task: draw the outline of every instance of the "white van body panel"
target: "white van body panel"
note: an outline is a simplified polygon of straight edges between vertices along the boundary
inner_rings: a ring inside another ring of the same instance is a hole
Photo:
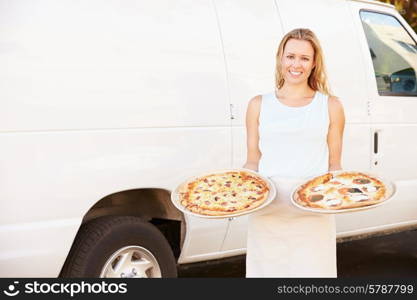
[[[125,1],[122,6],[118,1],[86,1],[81,3],[70,1],[41,1],[1,2],[0,17],[4,29],[0,34],[3,50],[0,57],[1,73],[1,96],[3,108],[0,112],[1,165],[3,174],[0,189],[2,212],[0,230],[9,243],[2,243],[0,254],[1,276],[57,276],[84,215],[98,201],[107,195],[126,190],[144,188],[158,188],[170,191],[180,180],[210,169],[231,168],[230,108],[225,74],[224,61],[214,8],[211,1],[199,0],[190,7],[188,1],[176,1],[174,6],[170,1]],[[198,219],[189,221],[190,227],[183,255],[191,256],[219,252],[227,229],[227,220],[210,221]],[[78,219],[78,223],[65,228],[51,226],[50,232],[32,230],[30,226],[19,227],[22,223],[36,226],[64,219]],[[17,251],[13,259],[13,249],[27,249],[28,236],[34,237],[29,249],[37,249],[37,264],[51,266],[47,268],[27,268],[23,253],[34,259],[32,252]],[[8,230],[13,224],[20,228],[11,235]]]
[[[343,165],[345,169],[371,171],[395,181],[398,193],[391,202],[376,209],[337,216],[338,237],[356,236],[417,223],[417,201],[414,193],[417,187],[417,144],[412,139],[417,134],[417,97],[386,98],[378,95],[369,49],[358,13],[363,8],[389,13],[397,17],[416,41],[416,36],[392,6],[366,1],[303,0],[295,2],[290,0],[240,1],[230,0],[122,1],[4,1],[0,0],[0,97],[2,105],[0,112],[0,163],[1,167],[0,196],[0,277],[58,277],[85,214],[93,205],[108,195],[132,189],[155,188],[170,192],[183,179],[208,170],[241,167],[246,159],[245,115],[247,103],[253,96],[271,91],[274,85],[275,51],[284,33],[296,27],[308,27],[317,33],[323,48],[332,91],[343,103],[347,120],[344,138]],[[248,216],[228,219],[208,220],[185,215],[185,239],[178,260],[180,264],[226,257],[245,253]],[[380,133],[380,153],[373,155],[373,133]]]
[[[2,1],[1,14],[3,29],[1,37],[4,49],[1,60],[2,69],[9,71],[1,79],[2,96],[4,104],[0,113],[1,131],[67,130],[82,129],[145,128],[187,126],[229,126],[229,107],[223,56],[214,8],[210,0],[196,0],[191,7],[188,0],[164,1],[124,1],[123,5],[117,1],[105,1],[93,0],[78,2],[68,0],[58,1],[39,0],[35,1]],[[192,31],[187,25],[193,24]]]
[[[0,237],[2,241],[8,241],[2,243],[0,250],[1,277],[57,277],[68,254],[68,245],[71,245],[81,223],[81,218],[71,219],[62,219],[57,220],[10,224],[0,226]]]

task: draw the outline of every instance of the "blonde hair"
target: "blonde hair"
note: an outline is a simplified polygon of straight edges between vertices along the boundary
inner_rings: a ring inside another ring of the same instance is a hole
[[[322,49],[318,40],[315,34],[309,29],[302,28],[298,28],[291,31],[286,34],[280,42],[276,56],[276,61],[275,84],[277,89],[280,89],[283,85],[285,80],[281,70],[282,69],[281,60],[284,50],[286,43],[291,39],[304,40],[310,42],[314,50],[314,60],[315,66],[312,70],[310,75],[308,79],[308,84],[311,89],[315,90],[327,95],[331,95],[330,89],[328,85]]]

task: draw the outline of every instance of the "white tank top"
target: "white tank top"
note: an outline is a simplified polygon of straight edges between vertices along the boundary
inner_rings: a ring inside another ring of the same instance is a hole
[[[328,153],[327,136],[329,124],[328,105],[328,101],[327,96],[317,91],[311,102],[307,105],[300,107],[291,107],[284,104],[278,100],[273,92],[268,94],[262,95],[261,108],[259,118],[259,147],[262,154],[259,164],[259,174],[270,177],[275,176],[290,178],[302,178],[314,176],[327,172],[328,168]]]

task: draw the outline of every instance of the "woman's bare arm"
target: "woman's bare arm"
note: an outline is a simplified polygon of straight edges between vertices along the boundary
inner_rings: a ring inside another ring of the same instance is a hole
[[[261,157],[261,153],[259,147],[259,132],[258,130],[261,101],[262,101],[261,96],[258,95],[251,99],[249,102],[246,114],[246,119],[247,153],[247,160],[243,167],[257,171],[258,169],[259,161]]]
[[[330,122],[328,131],[327,140],[329,151],[329,171],[339,170],[342,169],[341,162],[343,135],[345,123],[345,118],[344,113],[343,106],[339,99],[333,96],[329,97],[329,112]]]

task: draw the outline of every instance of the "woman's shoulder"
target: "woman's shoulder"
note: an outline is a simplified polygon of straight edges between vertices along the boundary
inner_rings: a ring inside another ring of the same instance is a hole
[[[253,104],[252,105],[256,104],[260,104],[262,100],[262,96],[264,95],[259,95],[261,94],[257,95],[253,97],[249,100],[249,104]]]
[[[344,107],[339,97],[332,95],[330,95],[327,97],[328,101],[328,105],[330,110],[338,110]]]
[[[343,106],[341,101],[340,98],[334,95],[327,94],[317,90],[316,92],[323,101],[323,102],[327,102],[329,109],[334,108],[342,107]]]
[[[249,100],[249,105],[256,106],[260,106],[263,100],[265,100],[271,97],[273,97],[274,93],[272,92],[267,92],[269,93],[259,94],[253,97]]]
[[[331,96],[328,96],[328,109],[330,117],[330,120],[344,119],[344,112],[343,105],[340,99],[337,97],[333,95],[329,95]]]
[[[260,109],[262,101],[262,95],[256,95],[249,100],[248,105],[248,113],[254,113],[259,114]]]

